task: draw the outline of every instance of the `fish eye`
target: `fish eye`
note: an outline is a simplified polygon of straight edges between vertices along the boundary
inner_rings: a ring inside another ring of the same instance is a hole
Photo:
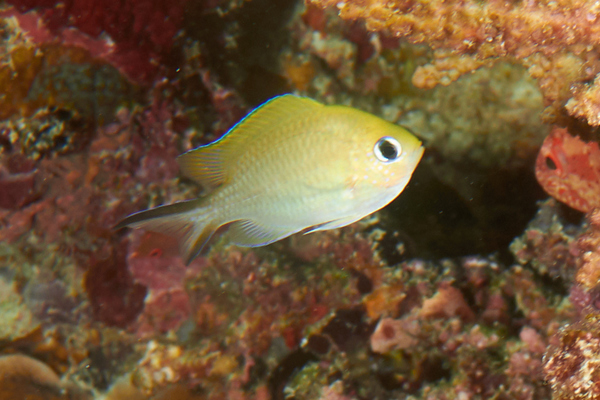
[[[402,153],[402,149],[401,145],[395,138],[389,137],[381,137],[376,143],[374,147],[374,153],[378,160],[385,163],[389,163],[397,160]]]

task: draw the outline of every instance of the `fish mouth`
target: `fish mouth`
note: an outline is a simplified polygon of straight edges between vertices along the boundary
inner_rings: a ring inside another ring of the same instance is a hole
[[[424,152],[425,148],[421,145],[417,148],[410,154],[409,158],[411,162],[414,166],[415,169],[424,154]]]
[[[402,166],[403,171],[399,174],[397,179],[391,182],[387,182],[384,186],[390,188],[394,187],[399,188],[401,192],[404,187],[408,184],[423,155],[425,150],[423,146],[419,146],[413,150],[409,153],[405,155]]]
[[[410,180],[420,161],[423,155],[425,150],[423,146],[420,146],[417,148],[408,155],[408,161],[406,165],[406,172],[404,175],[405,179]]]

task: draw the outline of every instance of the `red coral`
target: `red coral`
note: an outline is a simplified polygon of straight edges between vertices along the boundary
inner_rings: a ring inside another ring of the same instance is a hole
[[[197,259],[188,269],[178,255],[176,240],[170,237],[152,232],[144,233],[137,231],[133,235],[133,241],[129,251],[128,262],[128,268],[137,283],[144,285],[148,290],[148,295],[144,303],[144,309],[133,328],[139,336],[149,336],[178,329],[189,317],[191,313],[190,299],[185,289],[185,282],[186,276],[195,274],[202,265],[203,259]]]
[[[30,203],[36,196],[34,190],[34,173],[15,174],[2,176],[1,171],[0,172],[0,208],[11,209],[18,209]]]
[[[26,158],[18,155],[7,158],[5,165],[0,164],[0,209],[18,209],[27,205],[37,198],[37,194],[34,187],[35,179],[35,172],[33,163]],[[0,131],[0,136],[4,133]]]
[[[536,176],[539,182],[546,192],[555,198],[571,207],[583,212],[589,212],[596,208],[600,208],[600,148],[598,143],[592,142],[586,143],[578,137],[572,137],[566,129],[555,127],[545,140],[540,150],[536,163]]]
[[[100,259],[96,256],[90,257],[88,265],[82,265],[87,271],[84,282],[89,298],[93,313],[95,318],[109,325],[125,327],[132,323],[142,310],[147,291],[145,287],[134,282],[133,278],[128,271],[124,250],[122,247],[111,251],[108,257]]]
[[[77,44],[88,49],[93,55],[101,49],[105,51],[105,58],[136,82],[150,82],[157,74],[157,65],[165,63],[169,58],[175,36],[182,25],[186,0],[177,0],[166,2],[158,0],[102,0],[98,1],[86,0],[9,0],[8,3],[13,5],[21,12],[37,11],[51,33],[39,34],[44,31],[43,25],[26,23],[32,16],[21,18],[23,29],[31,29],[37,38],[45,41],[51,38],[72,44]],[[102,33],[108,35],[114,43],[114,47],[101,38]]]

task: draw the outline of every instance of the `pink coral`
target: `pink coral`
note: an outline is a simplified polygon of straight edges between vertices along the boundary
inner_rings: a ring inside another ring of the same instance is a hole
[[[432,298],[426,299],[423,303],[420,314],[423,318],[449,318],[457,316],[466,321],[472,321],[475,316],[459,290],[451,286],[444,285],[439,288],[437,293]]]
[[[377,353],[386,353],[393,349],[406,349],[417,345],[419,341],[416,336],[419,330],[419,325],[417,320],[395,320],[388,318],[383,318],[378,324],[370,338],[371,349]]]
[[[154,233],[137,231],[132,234],[133,240],[129,247],[128,268],[135,282],[144,286],[148,289],[148,294],[145,299],[143,310],[137,320],[131,327],[139,337],[151,336],[177,330],[192,314],[190,298],[185,288],[185,282],[187,277],[196,275],[203,266],[204,258],[196,259],[188,269],[176,252],[177,244],[173,238]]]

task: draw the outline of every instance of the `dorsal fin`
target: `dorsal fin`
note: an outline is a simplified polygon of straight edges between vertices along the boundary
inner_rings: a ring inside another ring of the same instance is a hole
[[[178,162],[183,175],[199,183],[208,190],[212,189],[226,182],[228,178],[228,163],[234,162],[239,155],[247,146],[247,141],[251,140],[257,136],[278,132],[271,128],[307,112],[313,111],[323,105],[311,99],[288,94],[273,98],[255,109],[233,127],[220,139],[208,145],[189,151],[178,157]]]

